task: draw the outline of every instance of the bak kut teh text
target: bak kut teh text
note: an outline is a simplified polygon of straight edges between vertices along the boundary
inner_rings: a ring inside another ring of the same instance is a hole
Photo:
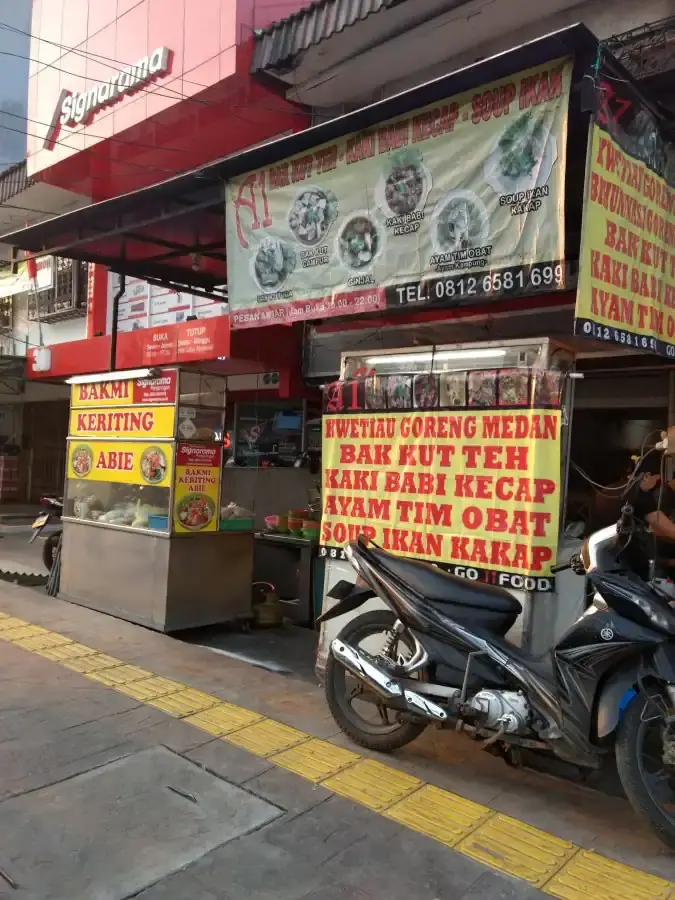
[[[444,413],[327,415],[323,422],[323,510],[321,540],[325,547],[340,547],[362,535],[401,555],[447,564],[466,565],[487,570],[545,576],[556,556],[559,511],[560,411],[497,411]]]

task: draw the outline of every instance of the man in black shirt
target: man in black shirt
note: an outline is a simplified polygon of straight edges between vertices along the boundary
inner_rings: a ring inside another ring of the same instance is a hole
[[[639,467],[639,480],[628,496],[628,502],[632,504],[635,516],[650,527],[655,540],[655,554],[659,563],[671,570],[675,569],[675,525],[670,517],[675,511],[675,479],[662,483],[662,455],[657,451],[651,451]]]

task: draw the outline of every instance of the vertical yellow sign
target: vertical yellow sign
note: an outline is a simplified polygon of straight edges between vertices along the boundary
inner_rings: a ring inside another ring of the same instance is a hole
[[[220,482],[221,448],[220,444],[179,443],[176,455],[176,466],[173,519],[175,531],[179,533],[202,532],[214,532],[218,530],[219,522],[219,512],[218,507]]]

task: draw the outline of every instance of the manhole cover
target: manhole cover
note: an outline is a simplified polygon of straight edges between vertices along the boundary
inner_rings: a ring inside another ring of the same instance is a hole
[[[276,807],[213,776],[164,747],[141,752],[51,786],[0,802],[0,866],[18,885],[21,895],[41,900],[121,900],[181,868],[219,846],[269,822],[281,813]]]

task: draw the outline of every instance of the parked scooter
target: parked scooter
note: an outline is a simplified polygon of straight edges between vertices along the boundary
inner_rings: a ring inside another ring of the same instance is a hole
[[[31,527],[33,532],[30,539],[31,544],[41,535],[43,531],[52,520],[60,520],[63,512],[63,498],[46,496],[41,498],[40,503],[46,509],[34,521]],[[48,534],[44,541],[42,555],[44,567],[50,572],[54,562],[54,554],[62,533],[62,526]]]
[[[523,748],[545,750],[578,767],[599,768],[604,755],[614,751],[621,781],[629,801],[668,846],[675,849],[675,612],[655,582],[644,581],[628,566],[626,548],[638,546],[644,527],[625,505],[619,523],[594,533],[583,545],[580,554],[553,571],[569,568],[588,579],[594,597],[591,605],[551,651],[536,658],[504,639],[522,610],[519,602],[506,589],[464,580],[431,565],[394,556],[363,538],[347,546],[346,556],[358,574],[357,585],[342,581],[329,594],[339,602],[319,618],[323,622],[354,610],[377,595],[391,608],[355,616],[332,642],[325,675],[325,689],[329,708],[337,724],[353,741],[374,751],[391,752],[411,742],[430,724],[462,730],[513,765],[519,765]]]

